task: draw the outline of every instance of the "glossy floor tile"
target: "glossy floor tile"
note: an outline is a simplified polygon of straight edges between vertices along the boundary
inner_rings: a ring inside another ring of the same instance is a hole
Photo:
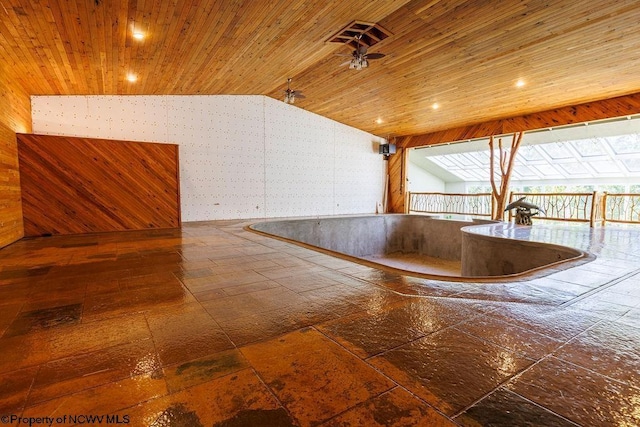
[[[506,381],[520,373],[535,362],[501,347],[451,328],[434,333],[370,359],[370,363],[398,383],[443,413],[452,416],[463,410]]]
[[[640,413],[638,409],[638,401],[640,394],[640,389],[632,386],[625,382],[618,381],[592,371],[555,358],[549,357],[533,367],[506,387],[527,399],[536,403],[563,417],[585,426],[627,426],[640,425]]]
[[[470,427],[486,425],[497,427],[530,426],[543,427],[575,427],[576,424],[508,390],[498,389],[468,409],[455,420],[466,427]]]
[[[475,318],[478,313],[471,310],[463,304],[456,301],[446,300],[406,299],[405,301],[384,306],[377,310],[368,310],[349,316],[345,316],[318,326],[322,332],[339,342],[351,351],[361,357],[366,358],[408,343],[431,333],[466,320]]]
[[[446,427],[455,426],[455,423],[400,387],[397,387],[349,410],[322,425],[329,427],[353,426],[382,427],[418,426]]]
[[[302,427],[316,425],[394,387],[394,383],[357,357],[346,354],[342,348],[312,328],[306,328],[271,340],[243,347],[241,351],[260,376]]]
[[[532,237],[575,246],[592,254],[592,261],[567,270],[550,270],[546,276],[496,283],[464,283],[430,280],[361,264],[247,231],[247,221],[234,220],[184,224],[181,229],[24,239],[0,250],[0,415],[35,417],[65,417],[59,425],[83,425],[87,422],[71,416],[92,415],[134,426],[604,426],[640,426],[640,228],[605,228],[533,226]]]
[[[258,425],[289,426],[293,425],[287,412],[255,373],[250,369],[245,369],[235,373],[205,382],[159,398],[147,400],[137,405],[118,412],[122,417],[127,416],[132,426],[215,426],[245,426]]]

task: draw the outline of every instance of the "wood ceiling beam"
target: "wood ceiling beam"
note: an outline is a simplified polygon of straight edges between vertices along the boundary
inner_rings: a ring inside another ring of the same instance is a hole
[[[516,132],[542,129],[626,116],[640,114],[640,92],[633,94],[565,107],[503,119],[496,120],[424,134],[401,136],[397,138],[397,145],[403,148],[409,148],[440,144],[450,142],[461,141],[497,135],[508,134]]]

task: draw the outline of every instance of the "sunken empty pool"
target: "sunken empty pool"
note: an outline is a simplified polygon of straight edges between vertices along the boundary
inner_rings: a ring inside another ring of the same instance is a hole
[[[550,243],[529,240],[531,227],[516,226],[506,223],[481,223],[449,220],[417,215],[388,214],[380,215],[336,217],[266,221],[250,225],[251,230],[361,260],[366,263],[374,263],[422,276],[455,280],[509,277],[542,272],[547,269],[583,259],[586,254],[580,250]]]

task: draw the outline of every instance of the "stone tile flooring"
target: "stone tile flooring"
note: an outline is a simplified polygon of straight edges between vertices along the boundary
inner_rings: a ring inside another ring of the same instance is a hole
[[[0,251],[0,415],[59,418],[55,425],[87,424],[80,416],[104,416],[102,424],[125,421],[134,426],[600,426],[640,426],[640,229],[611,226],[604,228],[533,226],[533,238],[577,247],[596,255],[592,262],[534,279],[495,283],[460,283],[423,279],[368,267],[244,230],[245,220],[184,224],[183,229],[24,239]]]

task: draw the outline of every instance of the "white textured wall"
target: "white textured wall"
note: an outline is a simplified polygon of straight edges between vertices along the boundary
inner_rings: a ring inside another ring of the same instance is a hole
[[[439,178],[431,174],[427,171],[419,166],[411,162],[408,162],[408,173],[407,175],[409,180],[408,189],[411,192],[445,192],[445,182]]]
[[[445,183],[445,192],[447,193],[462,194],[467,193],[467,184],[464,182],[449,182]]]
[[[383,196],[385,165],[373,143],[381,141],[378,137],[264,96],[33,96],[32,101],[33,133],[154,142],[174,143],[180,145],[180,173],[183,221],[222,219],[372,213]]]

